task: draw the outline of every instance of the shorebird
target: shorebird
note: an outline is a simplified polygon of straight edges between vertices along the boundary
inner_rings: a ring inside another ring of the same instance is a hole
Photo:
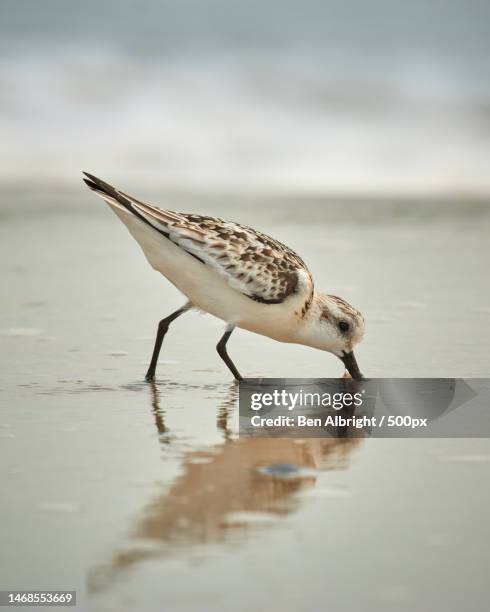
[[[164,210],[136,199],[94,176],[84,172],[86,185],[108,203],[139,244],[151,266],[162,274],[187,297],[188,301],[180,308],[160,321],[146,380],[153,380],[162,343],[170,324],[185,312],[196,309],[213,315],[226,323],[226,330],[215,348],[235,378],[241,380],[241,376],[227,352],[226,345],[233,331],[237,327],[283,342],[300,344],[329,352],[339,357],[354,380],[363,378],[352,349],[364,336],[364,319],[360,312],[337,296],[315,293],[312,277],[305,263],[294,251],[280,242],[250,227],[213,217]]]

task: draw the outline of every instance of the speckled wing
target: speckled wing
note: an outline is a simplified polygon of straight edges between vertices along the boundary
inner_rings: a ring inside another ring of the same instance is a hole
[[[303,261],[296,253],[280,242],[251,228],[235,223],[212,217],[168,211],[140,201],[120,191],[91,175],[86,175],[89,179],[86,183],[103,197],[117,202],[191,255],[212,268],[226,279],[230,286],[257,301],[270,304],[279,304],[293,294],[309,299],[313,292],[313,283],[310,272]]]
[[[224,276],[231,286],[254,300],[269,304],[280,303],[293,294],[304,294],[305,299],[313,292],[313,281],[305,264],[296,253],[280,242],[251,228],[232,222],[225,221],[221,219],[191,214],[179,214],[183,221],[170,226],[170,239]],[[200,237],[188,238],[189,233]]]

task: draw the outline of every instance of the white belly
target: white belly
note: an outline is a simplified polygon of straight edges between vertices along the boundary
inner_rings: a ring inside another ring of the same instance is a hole
[[[208,266],[202,263],[128,212],[115,206],[111,206],[127,227],[142,249],[147,259],[154,269],[160,272],[182,292],[196,308],[215,316],[228,323],[283,342],[294,342],[294,334],[298,319],[296,313],[303,304],[295,304],[294,298],[289,298],[282,304],[265,304],[255,301],[232,288],[221,275]]]

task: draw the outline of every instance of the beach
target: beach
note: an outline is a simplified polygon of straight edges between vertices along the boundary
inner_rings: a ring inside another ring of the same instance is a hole
[[[266,602],[271,609],[319,608],[327,601],[333,608],[378,610],[426,605],[434,609],[443,598],[446,610],[459,609],[462,590],[472,591],[472,610],[481,610],[486,599],[487,527],[473,518],[489,506],[484,482],[490,469],[488,440],[244,439],[237,437],[237,388],[214,349],[224,325],[209,316],[190,314],[174,325],[166,337],[155,385],[143,382],[158,319],[182,303],[178,292],[148,265],[136,244],[111,210],[77,183],[60,193],[42,187],[2,192],[2,343],[0,440],[2,495],[2,583],[10,588],[75,588],[83,610],[159,610],[163,603],[179,610],[245,609]],[[367,322],[366,337],[357,354],[368,377],[487,376],[490,292],[485,281],[490,217],[485,202],[371,202],[305,199],[300,207],[295,198],[246,197],[145,193],[143,185],[136,195],[162,205],[171,200],[173,209],[213,214],[255,226],[294,247],[308,264],[320,289],[341,295],[363,311]],[[238,331],[228,349],[246,376],[341,377],[342,367],[331,355]]]

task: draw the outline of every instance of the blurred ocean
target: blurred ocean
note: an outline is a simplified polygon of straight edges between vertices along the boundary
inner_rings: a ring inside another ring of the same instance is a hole
[[[81,168],[128,186],[138,181],[185,190],[294,191],[312,193],[486,195],[490,194],[490,4],[486,1],[391,0],[303,1],[169,0],[67,2],[62,0],[2,0],[0,11],[0,183],[7,184],[22,182],[78,181]]]

